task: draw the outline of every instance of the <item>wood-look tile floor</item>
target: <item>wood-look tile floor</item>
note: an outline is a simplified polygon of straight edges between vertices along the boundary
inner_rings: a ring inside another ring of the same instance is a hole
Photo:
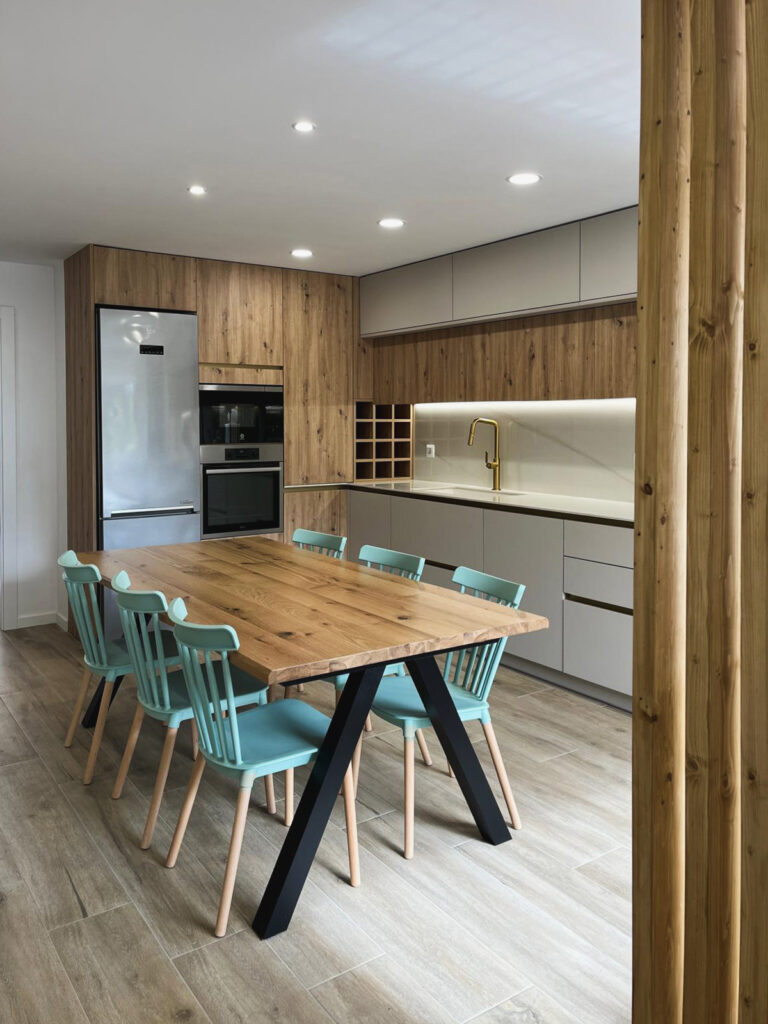
[[[178,865],[170,872],[162,865],[191,765],[189,735],[182,729],[152,850],[138,850],[162,740],[162,728],[147,719],[122,800],[111,801],[110,791],[136,701],[129,680],[111,708],[96,777],[89,788],[80,781],[90,735],[80,728],[70,751],[61,745],[82,667],[79,645],[55,626],[0,633],[0,1019],[6,1024],[109,1024],[167,1022],[337,1024],[453,1024],[621,1024],[630,1020],[631,960],[630,795],[630,717],[620,712],[502,668],[492,696],[494,723],[525,827],[496,849],[480,841],[455,781],[449,778],[434,734],[427,734],[435,765],[429,769],[416,758],[416,858],[402,859],[402,735],[379,721],[364,743],[358,802],[362,886],[348,887],[343,808],[336,808],[289,931],[264,943],[248,927],[286,831],[279,818],[265,813],[263,787],[255,787],[227,937],[216,940],[212,931],[234,809],[234,789],[211,771],[205,774]],[[330,713],[334,690],[320,683],[308,685],[304,697]],[[500,801],[501,796],[479,725],[469,729]],[[297,772],[297,798],[306,776]]]

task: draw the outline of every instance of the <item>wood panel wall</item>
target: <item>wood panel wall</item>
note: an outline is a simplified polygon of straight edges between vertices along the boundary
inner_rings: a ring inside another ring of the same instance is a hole
[[[94,303],[155,309],[193,311],[197,310],[197,260],[187,257],[114,248],[92,246],[93,257]]]
[[[283,536],[286,543],[290,543],[294,530],[301,528],[341,535],[345,535],[347,531],[347,491],[333,488],[320,488],[312,490],[286,490],[284,498],[284,527]]]
[[[204,363],[223,364],[230,366],[283,366],[282,269],[212,260],[198,260],[197,300],[199,360]]]
[[[361,368],[366,368],[365,357],[370,358],[371,397],[359,391],[357,397],[383,402],[482,401],[630,397],[635,395],[637,331],[636,303],[628,303],[421,332],[367,341],[372,351],[361,359]],[[359,374],[358,388],[365,382]]]
[[[686,885],[684,1021],[688,1024],[738,1024],[741,823],[740,808],[741,562],[741,462],[746,175],[746,96],[744,4],[728,0],[697,0],[692,6],[692,114],[689,344],[688,547],[686,711]]]
[[[690,175],[690,10],[687,0],[643,0],[638,290],[638,362],[636,439],[633,720],[633,920],[634,942],[633,1018],[634,1024],[681,1024],[683,1003],[685,842],[686,496]]]
[[[768,133],[768,6],[763,2],[746,4],[747,102],[747,196],[744,372],[742,588],[742,854],[740,1018],[743,1024],[764,1024],[768,1019],[768,634],[766,623],[766,596],[768,592],[768,320]]]
[[[349,482],[353,479],[353,387],[355,372],[356,287],[352,277],[295,271],[283,271],[285,443],[285,484]]]

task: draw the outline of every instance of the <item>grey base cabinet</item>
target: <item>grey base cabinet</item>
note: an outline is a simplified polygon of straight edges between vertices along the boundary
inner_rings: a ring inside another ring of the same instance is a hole
[[[452,567],[463,565],[483,571],[483,522],[484,510],[474,507],[422,499],[394,497],[392,501],[391,526],[391,547],[397,550],[420,555],[433,562],[439,562]]]
[[[526,588],[520,610],[529,610],[546,616],[550,623],[549,629],[512,638],[508,641],[506,651],[519,657],[561,671],[563,667],[563,567],[564,525],[561,519],[507,512],[484,511],[484,552],[483,571],[524,584]]]
[[[347,528],[348,540],[346,550],[346,558],[351,561],[357,561],[359,551],[362,545],[369,544],[388,548],[392,547],[391,540],[391,515],[392,499],[390,495],[373,492],[348,491]]]
[[[564,608],[564,671],[571,675],[627,695],[632,694],[632,644],[633,620],[632,615],[621,611],[597,607],[566,598]]]

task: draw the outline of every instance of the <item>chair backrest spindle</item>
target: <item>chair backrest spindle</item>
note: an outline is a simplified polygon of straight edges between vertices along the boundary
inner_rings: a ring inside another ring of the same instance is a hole
[[[295,530],[292,536],[292,543],[300,549],[308,550],[327,555],[336,559],[341,559],[347,542],[347,537],[299,528]]]
[[[158,591],[138,591],[130,589],[130,580],[126,571],[120,571],[112,581],[112,587],[116,594],[120,619],[128,651],[134,671],[139,699],[147,706],[166,713],[171,707],[166,660],[159,614],[167,612],[167,603],[164,595]]]
[[[83,648],[86,664],[93,669],[104,669],[107,665],[107,651],[100,612],[97,586],[101,581],[101,575],[96,565],[87,565],[80,562],[74,551],[68,550],[58,558],[58,565],[63,571],[62,575],[70,607]]]
[[[373,568],[416,581],[421,579],[425,563],[425,558],[419,556],[366,544],[361,547],[358,557],[359,562]]]

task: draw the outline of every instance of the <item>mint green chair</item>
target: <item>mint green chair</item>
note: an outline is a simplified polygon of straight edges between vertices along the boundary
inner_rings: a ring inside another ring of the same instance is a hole
[[[347,537],[303,529],[296,529],[292,536],[292,543],[302,550],[308,550],[327,555],[336,559],[341,559],[347,542]]]
[[[512,827],[519,830],[521,823],[491,721],[488,699],[506,644],[505,638],[451,652],[446,657],[443,675],[460,718],[463,722],[480,720],[510,815]],[[428,728],[431,723],[414,683],[410,678],[388,676],[382,679],[371,710],[386,721],[402,729],[404,740],[404,788],[405,792],[404,855],[407,859],[413,858],[414,840],[414,738],[418,730]],[[461,591],[508,607],[519,608],[525,586],[464,567],[458,567],[452,578]]]
[[[166,731],[153,794],[141,842],[141,849],[148,849],[151,843],[169,771],[179,727],[184,721],[190,721],[193,732],[193,751],[197,752],[196,730],[192,706],[181,667],[181,657],[171,632],[161,629],[160,617],[169,611],[165,597],[160,591],[133,591],[127,572],[121,571],[113,578],[112,587],[116,594],[120,619],[136,682],[138,703],[112,794],[112,799],[120,799],[145,715],[163,723]],[[232,665],[231,672],[235,706],[265,703],[268,688]],[[268,786],[267,801],[275,811],[273,790]],[[170,642],[173,646],[173,658],[164,657],[165,649]],[[221,681],[222,664],[217,662],[214,668]]]
[[[285,771],[285,824],[289,825],[293,817],[294,769],[314,761],[331,719],[300,700],[285,700],[264,704],[246,711],[239,711],[234,694],[233,675],[235,668],[230,661],[230,654],[239,649],[239,640],[233,627],[192,624],[186,621],[187,612],[183,599],[177,598],[170,604],[169,615],[182,658],[182,667],[198,730],[199,749],[166,862],[168,868],[175,866],[205,764],[236,780],[239,786],[236,810],[215,931],[221,937],[226,931],[252,787],[255,779]],[[359,863],[352,772],[348,768],[343,787],[349,850],[350,884],[359,885]]]
[[[101,575],[97,566],[82,564],[73,550],[68,550],[58,558],[57,563],[61,569],[69,604],[83,650],[85,669],[73,712],[65,737],[64,746],[68,748],[72,745],[78,722],[81,717],[91,679],[94,675],[104,682],[98,713],[83,777],[84,784],[91,784],[105,727],[107,714],[115,689],[115,683],[132,671],[130,658],[123,642],[105,640],[99,605],[98,586],[101,582]]]
[[[425,558],[391,549],[365,544],[360,549],[357,560],[368,567],[416,581],[420,581],[425,566]],[[416,736],[424,763],[430,767],[432,762],[422,730],[418,730]],[[387,666],[384,675],[405,677],[407,673],[402,662]],[[330,677],[336,688],[336,703],[348,678],[348,673]],[[359,772],[360,746],[357,747],[353,760],[353,771],[356,787]],[[370,715],[366,719],[365,732],[373,731]]]

